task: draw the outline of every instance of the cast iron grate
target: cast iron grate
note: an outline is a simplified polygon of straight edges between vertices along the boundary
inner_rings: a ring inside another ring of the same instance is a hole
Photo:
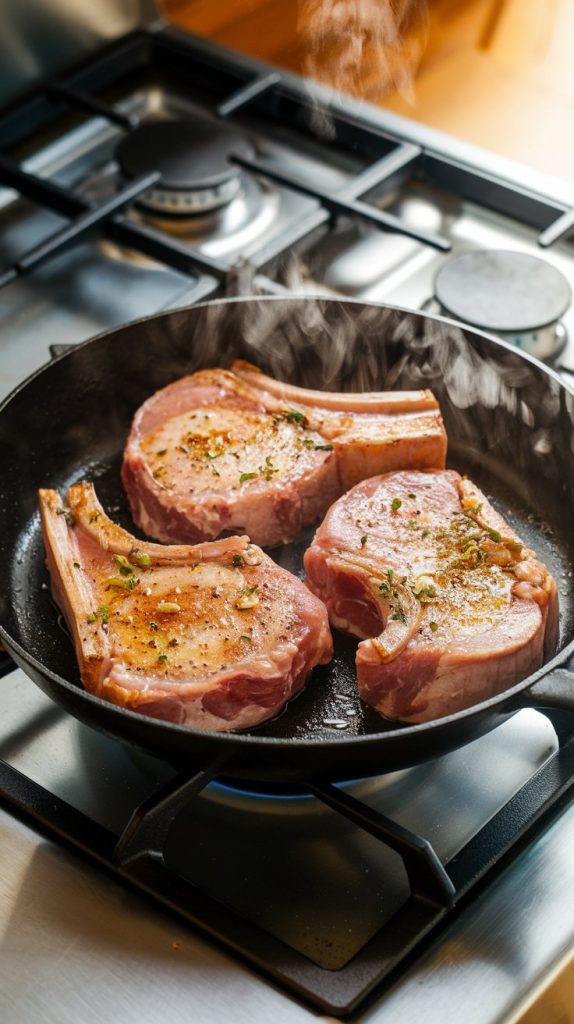
[[[551,718],[560,741],[559,749],[453,858],[443,865],[427,840],[398,825],[339,788],[315,779],[305,784],[306,791],[401,855],[409,882],[410,895],[390,920],[339,970],[326,969],[216,899],[174,871],[165,853],[171,828],[183,808],[189,816],[195,798],[218,776],[207,768],[188,778],[179,774],[136,808],[123,832],[115,833],[29,778],[5,761],[0,761],[0,799],[16,816],[51,838],[66,845],[97,863],[122,883],[137,890],[208,934],[295,995],[318,1009],[345,1017],[357,1009],[373,992],[395,978],[457,912],[459,904],[477,889],[478,883],[505,858],[519,851],[526,836],[530,839],[537,824],[569,796],[574,786],[574,734],[570,716],[562,714]]]
[[[227,119],[249,110],[269,126],[284,123],[304,134],[314,135],[312,110],[317,108],[304,83],[270,70],[251,70],[204,45],[167,28],[154,33],[138,32],[101,51],[92,61],[43,87],[0,116],[0,133],[5,148],[29,142],[34,132],[54,122],[63,109],[79,110],[105,119],[128,132],[139,124],[136,118],[119,110],[99,95],[142,69],[148,74],[168,73],[179,77],[183,88],[200,91],[206,109],[214,118]],[[333,192],[272,167],[260,159],[233,158],[246,170],[316,199],[330,218],[345,216],[383,230],[415,238],[423,244],[447,253],[452,245],[446,238],[414,228],[370,201],[368,194],[400,173],[410,174],[541,229],[539,245],[547,247],[572,231],[574,212],[563,204],[520,187],[487,170],[458,163],[430,147],[415,144],[344,111],[335,104],[329,104],[333,150],[360,155],[367,163],[342,190]],[[108,202],[97,204],[49,180],[29,174],[17,162],[0,153],[0,183],[15,189],[23,196],[69,219],[71,223],[0,272],[0,289],[96,230],[192,278],[206,273],[225,285],[233,268],[145,224],[133,223],[122,212],[140,195],[162,180],[150,174],[123,186]],[[259,270],[274,256],[303,238],[310,229],[302,223],[298,238],[287,232],[274,243],[274,254],[264,253],[256,263]]]

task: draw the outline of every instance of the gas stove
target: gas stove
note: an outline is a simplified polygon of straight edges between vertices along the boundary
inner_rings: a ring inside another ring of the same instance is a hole
[[[248,1000],[250,1019],[310,1020],[307,1005],[339,1015],[360,1011],[362,1020],[432,1020],[464,1013],[470,1024],[511,1018],[574,941],[574,919],[560,901],[574,874],[563,850],[573,836],[574,726],[568,716],[522,711],[492,733],[431,763],[389,775],[294,793],[241,789],[206,772],[187,780],[161,761],[135,753],[79,724],[53,705],[6,657],[2,665],[3,716],[0,731],[0,823],[19,879],[23,908],[15,912],[16,879],[5,889],[6,930],[17,956],[6,960],[7,991],[20,1021],[48,1007],[46,1019],[102,1019],[80,1004],[99,1000],[98,971],[106,973],[106,1014],[128,1021],[133,1010],[183,1021],[198,993],[201,1020],[242,1019],[236,1000]],[[294,77],[155,23],[94,47],[78,65],[0,111],[0,348],[0,392],[7,393],[60,349],[128,320],[222,296],[291,293],[342,296],[438,311],[499,333],[568,374],[574,372],[574,244],[571,188],[388,114],[338,97]],[[51,978],[38,999],[15,966],[25,939],[35,963],[76,963],[83,990]],[[110,965],[119,948],[130,961],[133,983],[126,997]],[[81,854],[84,863],[48,851],[20,821]],[[484,291],[502,279],[503,310],[486,320]],[[78,921],[64,907],[68,886],[82,907]],[[344,699],[325,728],[346,728]],[[138,940],[115,922],[119,912],[137,924]],[[128,889],[152,898],[145,908]],[[446,866],[450,890],[434,863]]]
[[[13,103],[0,121],[3,142],[0,170],[0,290],[3,355],[0,384],[5,392],[45,361],[49,344],[75,343],[126,320],[220,295],[300,293],[350,297],[440,311],[511,338],[534,354],[574,369],[574,317],[570,291],[574,276],[574,247],[569,240],[571,188],[390,115],[347,101],[334,102],[323,90],[166,27],[123,37],[44,90]],[[498,326],[485,310],[476,267],[461,290],[459,275],[472,253],[504,262],[485,281],[502,280],[508,307]],[[525,261],[529,271],[528,312],[524,319],[525,292],[515,285],[525,277]],[[456,293],[466,292],[466,304],[451,300],[448,283],[454,275]]]

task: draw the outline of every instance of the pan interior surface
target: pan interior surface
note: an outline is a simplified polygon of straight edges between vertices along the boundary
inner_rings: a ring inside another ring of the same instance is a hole
[[[335,656],[330,665],[317,667],[303,692],[276,718],[252,730],[249,734],[289,739],[332,737],[335,733],[355,736],[376,734],[401,727],[386,721],[360,700],[357,689],[354,658],[358,641],[334,630]],[[81,687],[75,655],[66,625],[50,594],[49,579],[44,563],[39,516],[34,516],[21,536],[21,543],[16,559],[17,579],[13,590],[21,632],[20,645],[50,670]],[[452,468],[468,473],[479,485],[527,545],[533,548],[555,577],[560,593],[561,621],[560,647],[572,635],[572,578],[568,551],[558,541],[550,526],[544,522],[508,488],[482,467],[471,468],[467,462],[452,461]],[[96,477],[97,492],[108,514],[118,523],[136,533],[119,480],[121,451],[115,457],[90,468]],[[277,563],[303,578],[303,555],[313,536],[313,529],[308,529],[297,542],[273,549],[270,553]],[[66,479],[57,488],[63,492],[70,481]],[[81,469],[77,479],[85,477]]]
[[[421,315],[358,304],[292,299],[270,303],[224,303],[171,313],[118,330],[77,348],[30,381],[0,413],[0,442],[10,445],[19,472],[10,474],[4,506],[0,511],[3,550],[0,583],[4,592],[2,621],[11,637],[46,669],[81,687],[74,651],[64,623],[50,596],[36,502],[37,487],[52,487],[63,493],[72,481],[90,479],[109,517],[137,535],[119,479],[123,448],[133,413],[145,398],[170,381],[204,366],[227,365],[236,357],[247,358],[275,376],[306,386],[340,390],[431,387],[440,401],[449,438],[449,466],[472,477],[512,527],[553,573],[560,593],[560,649],[574,636],[574,609],[572,571],[574,539],[568,526],[574,477],[570,404],[557,382],[540,367],[474,333]],[[360,701],[357,693],[354,660],[357,641],[335,632],[335,658],[330,665],[316,668],[305,690],[277,718],[251,731],[250,735],[290,740],[383,735],[398,729]],[[302,576],[302,556],[313,534],[311,528],[294,543],[269,552],[280,565]],[[454,375],[451,371],[453,356],[463,361]],[[30,402],[39,414],[30,422]]]

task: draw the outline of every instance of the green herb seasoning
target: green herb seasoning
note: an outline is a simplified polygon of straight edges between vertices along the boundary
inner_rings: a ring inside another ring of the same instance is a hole
[[[100,617],[103,624],[109,624],[109,608],[105,605],[101,605],[97,610],[97,612]]]
[[[257,585],[243,589],[235,603],[235,607],[239,610],[249,610],[255,607],[259,604],[258,585]]]
[[[393,612],[390,616],[391,620],[403,622],[401,623],[406,624],[406,616],[403,610],[400,609]]]
[[[111,588],[122,589],[128,591],[133,591],[140,581],[133,575],[126,575],[122,576],[110,576],[106,578],[107,589]]]
[[[122,555],[114,554],[113,556],[113,560],[119,567],[120,573],[122,576],[126,576],[133,575],[135,571],[134,568],[126,557]]]
[[[157,611],[163,614],[176,614],[181,611],[181,607],[178,603],[174,602],[170,602],[162,601],[157,604]]]
[[[402,501],[398,498],[394,498],[391,503],[391,510],[394,512],[398,511],[402,505]]]
[[[395,574],[393,570],[389,569],[386,573],[387,579],[380,584],[378,589],[383,599],[388,602],[391,614],[389,619],[406,623],[406,613],[401,599],[401,595],[395,584]],[[406,577],[401,577],[399,582],[403,585],[406,581]]]
[[[265,460],[265,466],[259,468],[260,472],[267,481],[270,481],[275,474],[280,471],[274,467],[271,456],[267,456]]]
[[[410,587],[413,596],[423,604],[436,597],[436,588],[433,583],[428,583],[425,581],[419,581]]]
[[[257,473],[253,472],[248,472],[246,473],[242,473],[239,478],[239,483],[241,484],[249,480],[253,479],[257,477]]]
[[[75,525],[75,519],[70,509],[63,507],[57,510],[57,515],[63,516],[67,525],[72,529]],[[92,516],[89,521],[92,522]]]
[[[152,564],[152,560],[149,554],[140,552],[132,552],[132,557],[139,567],[144,568],[149,568]]]

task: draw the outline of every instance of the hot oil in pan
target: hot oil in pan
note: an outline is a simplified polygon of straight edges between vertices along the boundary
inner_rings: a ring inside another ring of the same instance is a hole
[[[335,656],[330,665],[316,667],[304,690],[274,719],[250,731],[251,735],[297,739],[376,734],[400,727],[386,721],[360,700],[356,685],[355,662],[356,640],[334,630]],[[35,514],[21,535],[17,556],[14,560],[14,602],[23,646],[48,668],[80,686],[78,669],[72,645],[66,633],[58,627],[58,614],[50,597],[48,576],[44,561],[39,515]],[[574,631],[571,556],[558,542],[550,526],[525,506],[522,496],[501,481],[502,467],[496,464],[485,465],[485,460],[471,464],[466,453],[464,458],[455,459],[452,467],[471,476],[525,543],[533,549],[555,578],[560,596],[560,644]],[[144,537],[132,522],[120,480],[121,456],[119,452],[78,468],[73,476],[50,482],[63,494],[73,481],[90,478],[106,511],[113,520],[137,536]],[[273,549],[270,554],[279,565],[303,578],[303,555],[313,536],[313,529],[309,529],[294,543]],[[44,600],[30,599],[31,592],[44,594]]]
[[[380,732],[382,720],[379,715],[361,701],[357,692],[355,665],[356,639],[333,630],[335,653],[333,661],[328,665],[315,668],[304,691],[299,695],[272,721],[250,730],[250,734],[286,738],[290,737],[303,738],[323,733],[330,735],[337,733],[360,735],[371,732]],[[304,579],[303,557],[314,536],[314,528],[303,531],[298,541],[268,551],[269,555],[283,568]]]

